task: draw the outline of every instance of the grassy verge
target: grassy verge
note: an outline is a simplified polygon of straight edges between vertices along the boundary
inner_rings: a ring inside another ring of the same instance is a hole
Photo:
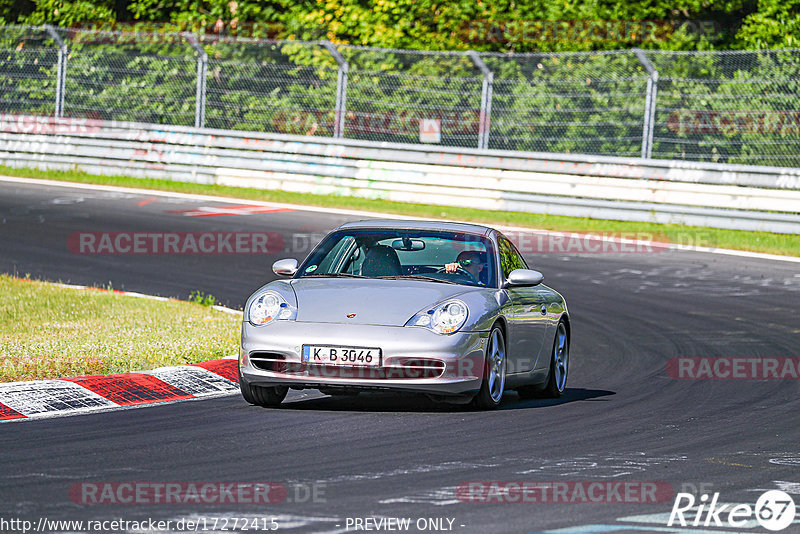
[[[107,292],[64,288],[41,282],[0,275],[0,382],[16,381],[145,370],[163,366],[195,363],[236,353],[241,319],[200,304],[177,301],[156,301]]]
[[[504,211],[497,211],[418,204],[413,204],[331,195],[317,195],[212,185],[193,184],[157,179],[142,179],[119,176],[100,176],[74,171],[45,171],[33,169],[18,169],[0,166],[0,174],[15,176],[107,185],[143,188],[197,194],[205,194],[255,200],[368,211],[432,218],[443,218],[497,225],[508,225],[540,229],[574,232],[644,233],[656,236],[661,240],[687,245],[726,248],[783,255],[800,256],[800,236],[792,235],[718,229],[712,228],[617,221]]]

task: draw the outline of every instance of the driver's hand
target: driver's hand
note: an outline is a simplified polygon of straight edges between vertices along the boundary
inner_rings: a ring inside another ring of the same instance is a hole
[[[450,263],[445,265],[445,271],[448,273],[455,273],[459,267],[460,265],[459,263],[455,262],[454,263]]]

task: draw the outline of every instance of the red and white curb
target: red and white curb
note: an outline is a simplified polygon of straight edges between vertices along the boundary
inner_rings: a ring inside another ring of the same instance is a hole
[[[239,393],[237,355],[195,364],[165,367],[146,371],[6,383],[0,383],[0,422],[4,421],[51,417],[125,408],[141,405],[171,402]],[[168,298],[132,292],[84,286],[55,283],[50,285],[64,288],[103,291],[132,297],[163,301],[173,300]],[[213,306],[215,310],[241,316],[242,312],[221,306]]]
[[[0,421],[62,416],[143,405],[233,394],[239,392],[237,362],[236,355],[226,358],[189,365],[158,368],[150,371],[76,377],[0,384]]]

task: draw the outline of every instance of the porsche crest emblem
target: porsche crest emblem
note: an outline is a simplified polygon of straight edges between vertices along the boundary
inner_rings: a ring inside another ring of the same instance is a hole
[[[354,313],[350,313],[352,314],[347,314],[346,317],[350,319],[354,318],[357,315]]]

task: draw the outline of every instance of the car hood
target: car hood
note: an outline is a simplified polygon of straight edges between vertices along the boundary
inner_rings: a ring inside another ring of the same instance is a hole
[[[298,306],[297,321],[389,326],[403,326],[416,313],[445,299],[480,289],[469,286],[410,280],[327,278],[301,278],[290,281],[296,295]]]

